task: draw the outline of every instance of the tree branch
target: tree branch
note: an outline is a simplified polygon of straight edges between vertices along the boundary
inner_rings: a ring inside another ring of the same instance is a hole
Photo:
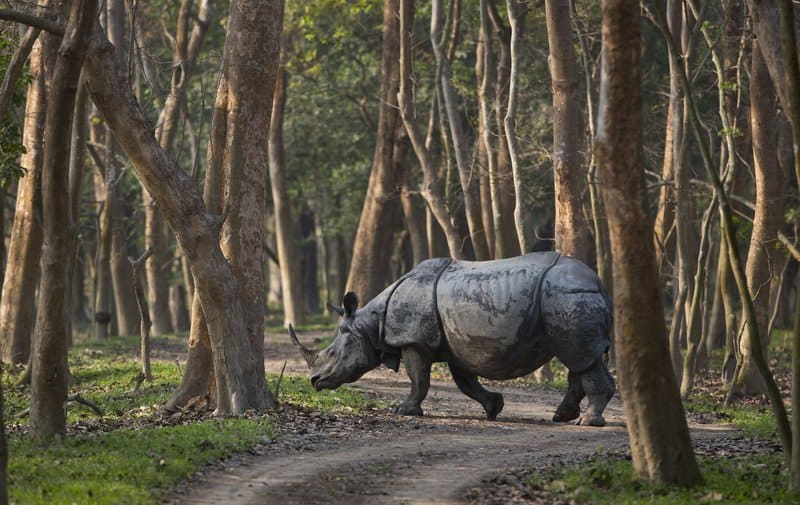
[[[65,32],[64,26],[54,21],[12,9],[4,8],[0,8],[0,20],[16,22],[43,30],[57,36],[63,36]]]

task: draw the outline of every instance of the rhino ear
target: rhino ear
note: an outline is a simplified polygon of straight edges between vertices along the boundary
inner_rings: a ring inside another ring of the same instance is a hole
[[[351,291],[345,294],[343,300],[344,311],[347,316],[352,316],[355,312],[358,306],[358,298],[355,293]]]
[[[341,317],[345,314],[345,309],[342,307],[336,306],[332,304],[329,302],[327,302],[327,307],[330,312],[333,312],[337,314]]]

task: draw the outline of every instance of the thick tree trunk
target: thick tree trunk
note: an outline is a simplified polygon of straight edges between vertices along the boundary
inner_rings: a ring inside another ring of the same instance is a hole
[[[777,242],[777,232],[783,221],[783,196],[784,190],[783,175],[778,163],[777,150],[777,119],[774,100],[775,91],[760,49],[760,45],[757,40],[753,45],[750,78],[750,117],[752,136],[756,193],[755,214],[745,269],[748,286],[754,305],[761,342],[762,355],[767,356],[769,309],[769,285],[774,273],[778,252],[774,249]],[[740,371],[736,386],[738,390],[747,393],[764,392],[764,384],[753,362],[753,352],[748,338],[744,334],[740,342],[741,356]]]
[[[594,263],[594,247],[593,238],[584,216],[581,196],[585,188],[585,174],[581,167],[579,155],[581,127],[577,61],[573,47],[569,0],[547,0],[545,4],[548,38],[550,53],[548,59],[551,77],[553,98],[553,147],[552,151],[555,198],[555,250],[576,258],[590,265]]]
[[[295,223],[292,217],[292,209],[286,182],[283,127],[286,99],[286,88],[288,81],[285,68],[282,64],[278,70],[278,75],[273,100],[271,126],[269,138],[269,177],[275,217],[275,235],[279,264],[284,316],[284,324],[291,323],[295,325],[303,324],[305,319],[304,305],[302,299],[302,284],[300,280],[300,258],[298,252]]]
[[[238,413],[249,408],[262,408],[273,403],[263,377],[263,356],[251,338],[263,341],[262,328],[251,331],[258,314],[252,313],[247,316],[241,299],[251,294],[248,286],[240,289],[233,270],[219,247],[218,232],[223,218],[208,213],[193,179],[178,169],[156,142],[153,130],[143,117],[129,89],[120,85],[122,75],[114,60],[113,48],[96,32],[87,64],[87,81],[93,98],[128,155],[140,180],[162,210],[190,264],[203,312],[207,322],[213,355],[217,400],[217,414]],[[274,39],[275,46],[268,51],[262,46],[253,61],[265,56],[275,57],[282,19],[282,3],[233,1],[231,5],[228,33],[258,41],[265,35]],[[250,144],[254,147],[266,144],[266,131],[260,127],[253,129]],[[237,65],[228,60],[230,67],[251,76],[262,74],[247,65]],[[234,194],[241,205],[258,205],[257,201]],[[243,43],[239,56],[246,58],[253,45]],[[257,96],[264,93],[264,85],[273,86],[274,80],[260,83],[259,92],[247,96]],[[212,157],[216,156],[226,144],[211,145]],[[266,167],[266,155],[263,159],[251,161],[255,167]],[[244,149],[235,154],[250,162],[248,150]],[[228,217],[237,220],[238,209],[231,207]],[[233,110],[241,105],[234,96]],[[241,26],[242,22],[258,24],[257,28],[249,25]],[[263,20],[269,20],[270,26],[265,29]],[[247,302],[254,303],[259,299],[251,297]],[[254,243],[253,251],[257,251],[259,246]],[[241,147],[237,141],[232,147]],[[261,65],[273,69],[273,65]]]
[[[26,152],[22,155],[20,164],[27,171],[18,184],[16,206],[0,303],[0,334],[2,338],[2,362],[25,365],[29,360],[35,317],[35,301],[36,280],[39,275],[39,262],[42,244],[41,201],[41,166],[43,151],[44,125],[46,112],[46,91],[42,67],[43,51],[42,38],[35,45],[31,55],[30,68],[32,79],[28,86],[23,135],[23,142]]]
[[[686,421],[675,377],[671,370],[664,336],[663,315],[652,241],[641,238],[652,236],[652,227],[645,208],[643,171],[640,165],[641,131],[640,49],[641,45],[639,2],[632,0],[603,0],[602,5],[603,22],[602,27],[603,53],[596,148],[599,172],[608,215],[614,268],[615,334],[617,365],[635,473],[652,481],[690,486],[699,483],[701,478],[692,450]]]
[[[65,435],[66,413],[65,407],[68,387],[67,352],[67,333],[70,329],[69,319],[71,312],[70,302],[71,262],[64,259],[72,257],[77,237],[69,197],[69,172],[68,168],[71,136],[71,122],[83,59],[86,55],[97,5],[96,0],[76,0],[69,3],[69,17],[52,73],[49,77],[48,110],[45,126],[45,148],[42,166],[43,239],[42,270],[32,364],[30,419],[31,435],[41,442],[49,442],[53,437]]]
[[[381,86],[379,116],[375,152],[369,183],[355,239],[346,290],[355,292],[363,299],[370,299],[382,290],[386,284],[391,255],[386,252],[390,250],[400,210],[397,199],[387,197],[397,192],[401,176],[392,170],[395,138],[399,119],[397,100],[399,81],[399,0],[385,0],[383,11],[383,35],[381,69]]]

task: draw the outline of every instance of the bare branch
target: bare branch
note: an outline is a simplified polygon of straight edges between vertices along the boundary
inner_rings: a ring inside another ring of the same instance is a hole
[[[34,15],[7,8],[0,8],[0,20],[16,22],[43,30],[57,36],[63,36],[65,32],[64,26],[54,21]]]

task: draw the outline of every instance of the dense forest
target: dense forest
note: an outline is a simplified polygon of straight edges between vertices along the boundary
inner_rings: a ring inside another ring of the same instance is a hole
[[[264,326],[329,327],[336,318],[330,307],[352,290],[365,302],[428,257],[487,262],[537,251],[556,251],[590,265],[613,296],[615,328],[609,359],[623,402],[634,474],[652,482],[693,486],[702,481],[689,438],[684,402],[696,397],[698,377],[715,376],[714,394],[727,406],[755,400],[769,407],[789,486],[800,489],[800,240],[798,193],[800,174],[800,9],[790,0],[602,0],[430,0],[230,0],[37,0],[5,3],[0,9],[0,123],[1,247],[0,345],[5,387],[27,398],[27,425],[8,434],[47,445],[71,432],[67,403],[92,401],[75,386],[71,353],[81,346],[136,335],[139,356],[136,390],[154,382],[150,340],[164,336],[183,339],[183,367],[159,407],[177,412],[206,397],[208,411],[221,417],[276,410],[280,401],[264,370]],[[536,372],[536,381],[553,381],[554,370],[548,364]],[[1,448],[3,477],[9,451]],[[775,354],[776,337],[786,344]]]

